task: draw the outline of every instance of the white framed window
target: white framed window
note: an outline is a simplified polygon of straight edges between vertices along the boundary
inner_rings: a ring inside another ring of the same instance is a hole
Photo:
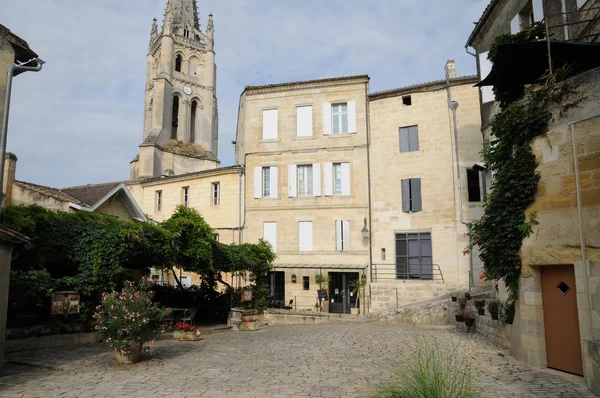
[[[278,133],[278,109],[267,109],[263,111],[263,135],[262,140],[273,140],[277,139]]]
[[[348,103],[340,103],[338,104],[332,104],[332,134],[341,134],[348,133]]]
[[[155,205],[156,211],[162,211],[162,191],[158,190],[160,191],[156,191],[155,196]]]
[[[277,198],[278,194],[277,189],[278,185],[278,170],[277,166],[258,166],[254,168],[254,198]]]
[[[321,188],[321,164],[316,163],[309,165],[297,165],[293,164],[288,166],[288,197],[305,196],[321,196],[322,189]]]
[[[350,220],[335,220],[336,232],[336,251],[350,251]]]
[[[181,276],[180,279],[181,284],[184,288],[188,288],[191,287],[191,277],[187,276]]]
[[[220,182],[215,182],[213,183],[212,184],[212,204],[215,205],[215,206],[220,205]]]
[[[340,163],[335,163],[332,165],[333,169],[333,194],[336,195],[341,195],[342,193],[342,164]]]
[[[277,248],[277,223],[275,222],[264,222],[263,225],[263,239],[271,244],[273,252],[276,252]]]
[[[337,195],[342,196],[350,196],[350,164],[347,162],[341,162],[339,163],[324,163],[324,195],[327,196]]]
[[[189,187],[183,187],[182,190],[182,200],[183,204],[185,207],[189,207],[189,199],[190,201],[189,194]]]
[[[297,137],[309,137],[313,136],[312,110],[312,105],[304,105],[302,106],[297,106],[296,111],[297,115]]]
[[[298,223],[299,229],[299,251],[304,252],[313,250],[313,225],[312,221],[302,221]]]
[[[297,173],[298,189],[297,187],[298,196],[313,196],[313,169],[312,165],[298,165],[297,168]]]

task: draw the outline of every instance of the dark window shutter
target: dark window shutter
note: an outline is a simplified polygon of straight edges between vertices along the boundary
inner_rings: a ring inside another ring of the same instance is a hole
[[[473,169],[467,169],[468,193],[468,198],[469,202],[481,202],[480,179],[480,171]]]
[[[409,128],[403,127],[399,129],[400,141],[400,152],[406,152],[410,151],[409,134]]]
[[[410,212],[410,180],[406,179],[402,179],[404,180],[401,180],[402,200],[402,211],[405,212]]]
[[[409,127],[409,138],[410,146],[409,150],[412,151],[418,151],[419,149],[418,130],[418,126],[413,126]]]
[[[421,178],[416,178],[414,179],[410,179],[410,190],[412,205],[411,211],[422,211],[421,188]]]

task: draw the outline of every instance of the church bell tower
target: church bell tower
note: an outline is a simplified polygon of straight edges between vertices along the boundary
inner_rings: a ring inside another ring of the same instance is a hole
[[[143,137],[139,154],[131,163],[131,179],[139,179],[157,177],[163,175],[176,175],[219,167],[217,156],[218,134],[218,120],[216,90],[216,67],[215,60],[213,15],[209,14],[206,30],[202,33],[195,0],[167,0],[162,28],[159,33],[156,17],[152,23],[147,61]]]

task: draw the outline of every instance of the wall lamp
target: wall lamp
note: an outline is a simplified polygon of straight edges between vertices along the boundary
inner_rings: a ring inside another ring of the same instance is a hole
[[[364,225],[361,231],[361,236],[362,234],[363,239],[368,239],[369,237],[369,231],[367,227],[367,221],[365,217],[364,219]]]
[[[297,278],[296,274],[292,274],[291,279],[292,283],[296,283],[297,282]]]

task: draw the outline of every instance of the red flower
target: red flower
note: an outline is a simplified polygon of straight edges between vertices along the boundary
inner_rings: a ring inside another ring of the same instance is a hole
[[[191,326],[191,329],[194,330],[197,328],[195,326]]]
[[[188,329],[190,329],[190,325],[186,323],[183,327],[183,328],[187,330]]]

